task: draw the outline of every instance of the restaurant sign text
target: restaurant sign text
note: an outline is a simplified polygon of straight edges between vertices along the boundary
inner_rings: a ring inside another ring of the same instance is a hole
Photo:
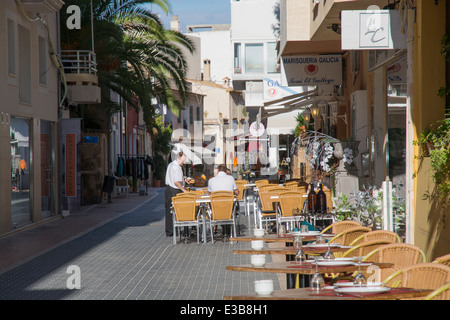
[[[318,55],[316,56],[284,56],[281,60],[281,82],[282,86],[307,86],[330,85],[342,85],[342,55]]]

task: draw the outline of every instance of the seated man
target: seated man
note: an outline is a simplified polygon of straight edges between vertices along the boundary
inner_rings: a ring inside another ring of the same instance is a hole
[[[227,168],[225,164],[221,164],[218,168],[218,172],[216,176],[208,181],[208,193],[216,191],[232,191],[237,196],[239,193],[239,189],[238,189],[233,176],[227,174]],[[225,235],[229,234],[228,232],[230,226],[226,225],[227,226],[222,226],[222,233]]]

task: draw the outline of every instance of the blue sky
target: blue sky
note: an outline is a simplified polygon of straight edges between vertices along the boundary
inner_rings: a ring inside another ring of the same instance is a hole
[[[166,15],[160,9],[159,11],[157,5],[152,8],[161,15],[160,17],[166,27],[170,28],[170,20],[172,20],[172,15],[178,15],[178,18],[181,24],[181,31],[185,33],[187,25],[202,24],[231,24],[230,11],[230,0],[168,0],[172,8],[172,14]]]

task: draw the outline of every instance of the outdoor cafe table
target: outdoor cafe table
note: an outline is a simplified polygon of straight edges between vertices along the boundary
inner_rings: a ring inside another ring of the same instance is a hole
[[[293,242],[294,238],[295,237],[291,234],[286,234],[282,236],[281,235],[271,234],[267,234],[269,235],[265,235],[262,237],[250,236],[236,237],[230,238],[230,241],[247,241],[262,240],[266,242],[282,242],[289,243]],[[318,234],[314,233],[310,233],[312,235],[302,236],[302,240],[305,241],[315,241]],[[336,236],[333,234],[319,234],[325,237],[331,237]]]
[[[405,288],[393,288],[387,292],[374,294],[363,294],[359,295],[357,294],[353,295],[345,294],[337,296],[333,293],[333,289],[323,289],[318,292],[314,291],[310,288],[300,288],[296,289],[274,290],[271,295],[265,296],[260,296],[255,293],[251,293],[239,295],[224,296],[224,300],[393,300],[415,298],[426,297],[432,290],[415,289]]]
[[[260,250],[248,249],[233,250],[233,254],[276,254],[295,255],[299,249],[292,247],[274,248],[264,248]],[[303,245],[302,248],[303,252],[307,255],[316,254],[322,254],[326,253],[328,249],[325,245],[320,247],[310,247],[307,245]],[[333,252],[343,252],[349,250],[352,246],[331,246],[330,249]]]
[[[291,275],[312,276],[316,271],[316,267],[315,263],[308,262],[304,263],[297,263],[294,261],[287,261],[285,262],[267,263],[263,266],[257,267],[250,264],[233,266],[226,266],[226,270],[231,271],[251,272],[274,273],[283,273],[287,275]],[[359,270],[358,264],[356,263],[350,265],[342,263],[342,265],[328,266],[318,266],[318,272],[322,274],[329,273],[351,273]],[[361,263],[361,270],[365,270],[370,266],[376,266],[380,268],[388,268],[394,265],[391,263]],[[294,287],[294,281],[291,280],[287,282],[287,288],[290,289]]]

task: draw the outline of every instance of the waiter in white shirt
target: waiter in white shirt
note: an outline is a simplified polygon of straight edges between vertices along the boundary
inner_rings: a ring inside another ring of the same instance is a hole
[[[166,172],[165,182],[166,186],[165,197],[165,210],[166,208],[165,226],[166,236],[173,236],[173,220],[170,209],[172,202],[172,197],[176,196],[176,194],[187,191],[184,187],[185,180],[183,176],[183,172],[182,167],[186,160],[186,156],[181,152],[176,153],[176,159],[171,162],[168,166]]]

